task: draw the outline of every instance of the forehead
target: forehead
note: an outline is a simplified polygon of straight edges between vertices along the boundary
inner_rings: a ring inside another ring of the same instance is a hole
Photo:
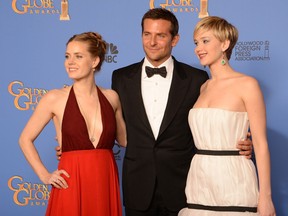
[[[199,30],[195,32],[194,33],[194,39],[199,39],[207,37],[214,37],[214,34],[212,30]]]
[[[88,43],[81,41],[72,41],[67,45],[66,50],[67,52],[71,51],[72,52],[87,52],[88,50]]]
[[[169,33],[171,29],[171,22],[163,19],[151,19],[147,18],[149,19],[145,19],[143,23],[143,31],[154,32],[167,32]]]

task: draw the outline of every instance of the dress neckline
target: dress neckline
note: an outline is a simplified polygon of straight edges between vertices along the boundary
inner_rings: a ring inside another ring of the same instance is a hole
[[[238,111],[230,110],[222,108],[214,107],[194,107],[190,110],[213,110],[217,111],[217,110],[225,112],[236,113],[240,113],[247,114],[247,112],[245,111]]]
[[[96,88],[97,90],[99,103],[100,115],[102,127],[102,131],[99,139],[96,145],[94,147],[94,145],[90,139],[89,136],[88,127],[84,117],[82,113],[81,112],[76,96],[74,90],[73,86],[72,84],[71,91],[73,92],[76,104],[77,104],[77,108],[80,114],[82,119],[85,124],[86,131],[86,135],[89,141],[93,147],[93,149],[97,149],[97,148],[99,144],[102,139],[104,128],[104,126],[102,116],[102,112],[101,99],[100,99],[102,95],[101,95],[102,93],[96,84]]]

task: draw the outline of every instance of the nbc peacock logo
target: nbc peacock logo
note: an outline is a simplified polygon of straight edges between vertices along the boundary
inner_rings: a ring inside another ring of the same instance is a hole
[[[106,49],[105,62],[110,63],[117,63],[117,54],[119,53],[118,50],[117,46],[115,44],[111,43],[106,43]]]

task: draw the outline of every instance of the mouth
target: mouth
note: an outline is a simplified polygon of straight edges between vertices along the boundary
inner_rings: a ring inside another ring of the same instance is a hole
[[[68,68],[69,73],[70,72],[73,72],[79,69],[75,68]]]
[[[152,52],[156,52],[159,51],[159,48],[152,46],[153,47],[149,46],[146,46],[146,49]]]
[[[207,54],[205,53],[198,53],[198,57],[200,60],[204,58]]]
[[[148,52],[153,53],[158,53],[160,51],[156,49],[148,49]]]

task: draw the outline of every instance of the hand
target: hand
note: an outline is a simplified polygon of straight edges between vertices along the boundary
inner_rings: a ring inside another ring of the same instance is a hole
[[[248,132],[247,138],[239,141],[238,140],[237,147],[240,151],[240,155],[244,155],[247,159],[251,159],[252,155],[253,145],[251,138],[251,134],[249,133]]]
[[[276,216],[276,214],[274,206],[272,200],[270,196],[265,198],[260,196],[259,199],[258,208],[258,212],[260,216]]]
[[[56,146],[55,148],[57,159],[60,160],[61,159],[62,151],[61,147],[60,146]]]
[[[61,176],[62,174],[66,176],[68,178],[70,177],[68,173],[64,170],[57,170],[55,171],[45,178],[48,180],[44,181],[46,180],[42,181],[46,184],[50,184],[55,187],[59,189],[64,189],[68,188],[68,185],[65,179]]]

